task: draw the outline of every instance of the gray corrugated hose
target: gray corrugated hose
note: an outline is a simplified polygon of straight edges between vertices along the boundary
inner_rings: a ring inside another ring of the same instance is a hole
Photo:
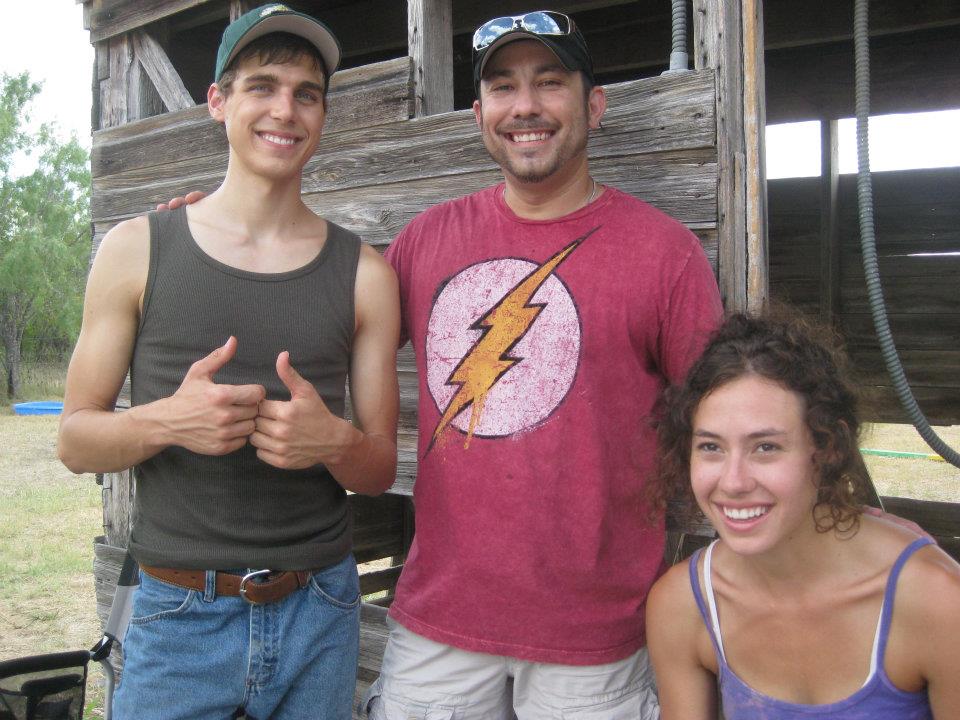
[[[868,0],[855,0],[854,34],[855,50],[855,90],[858,168],[857,181],[863,264],[870,308],[882,355],[896,393],[909,419],[929,446],[951,464],[960,467],[960,455],[946,444],[934,431],[920,409],[908,383],[890,331],[880,281],[875,239],[872,188],[869,160],[869,143],[868,132],[870,93],[869,41],[868,32]]]
[[[689,69],[689,57],[687,51],[687,15],[686,0],[672,0],[672,46],[670,58],[669,72],[685,71]]]

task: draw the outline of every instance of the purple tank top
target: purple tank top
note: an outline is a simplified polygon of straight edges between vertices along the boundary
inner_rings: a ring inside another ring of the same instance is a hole
[[[916,693],[905,692],[895,687],[885,672],[883,660],[892,615],[897,578],[906,560],[918,549],[933,542],[926,538],[918,538],[901,553],[892,567],[887,582],[871,662],[871,672],[865,684],[849,697],[833,703],[817,705],[791,703],[769,697],[751,688],[732,671],[726,662],[717,618],[710,576],[710,561],[714,544],[707,548],[704,567],[705,591],[709,602],[705,602],[698,578],[697,567],[701,550],[696,551],[689,563],[691,585],[696,601],[715,648],[719,667],[719,682],[724,720],[808,720],[815,718],[842,720],[933,720],[926,689]]]

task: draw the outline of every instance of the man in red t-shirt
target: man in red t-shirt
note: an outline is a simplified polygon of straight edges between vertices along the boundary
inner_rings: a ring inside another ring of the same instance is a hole
[[[555,718],[654,718],[659,712],[644,639],[644,598],[661,568],[664,537],[663,519],[651,523],[642,490],[656,450],[650,418],[662,387],[682,378],[719,319],[721,304],[713,272],[696,238],[684,226],[641,201],[595,181],[589,173],[586,148],[589,129],[598,128],[606,106],[604,89],[595,85],[586,43],[571,19],[557,12],[542,11],[485,22],[474,35],[475,114],[485,145],[504,173],[504,183],[427,210],[402,231],[386,255],[400,277],[403,333],[413,343],[419,375],[419,464],[415,492],[417,532],[389,614],[391,631],[381,674],[362,704],[374,720],[421,718]]]

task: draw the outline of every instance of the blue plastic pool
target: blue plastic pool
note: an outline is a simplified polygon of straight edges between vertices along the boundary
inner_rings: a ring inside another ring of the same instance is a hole
[[[15,415],[56,415],[61,414],[63,407],[63,403],[58,401],[35,401],[29,402],[17,403],[13,405]]]

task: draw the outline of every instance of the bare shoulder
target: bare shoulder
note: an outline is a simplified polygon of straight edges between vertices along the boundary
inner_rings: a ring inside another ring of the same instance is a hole
[[[674,634],[678,632],[690,634],[703,624],[695,622],[699,613],[690,582],[690,566],[692,558],[673,566],[655,583],[648,596],[647,603],[647,623],[648,635],[658,635],[662,633]]]
[[[399,328],[399,283],[395,272],[389,263],[373,248],[366,244],[361,244],[355,287],[355,302],[358,326],[365,324],[372,320],[377,324],[385,322],[392,328],[394,324]]]
[[[100,280],[116,284],[129,284],[142,287],[145,282],[149,265],[150,247],[150,231],[148,217],[142,216],[124,221],[115,226],[105,235],[98,248],[91,271],[91,281]]]
[[[916,690],[926,684],[935,717],[957,717],[960,712],[960,686],[956,682],[956,668],[960,666],[960,583],[960,565],[939,547],[928,545],[917,550],[904,565],[897,583],[893,617],[886,656],[887,675],[899,688]]]
[[[380,272],[394,274],[392,268],[379,252],[367,243],[361,243],[360,254],[358,262],[358,271],[374,273]]]
[[[692,559],[673,566],[653,587],[648,597],[646,623],[647,644],[658,683],[662,719],[669,720],[709,719],[717,717],[716,662],[708,632],[700,617],[689,579]]]
[[[144,216],[138,216],[119,223],[106,233],[98,249],[98,257],[101,252],[116,253],[125,253],[149,251],[150,228],[148,218]]]
[[[897,605],[915,611],[920,623],[934,615],[952,616],[952,626],[960,630],[960,564],[937,545],[929,545],[918,549],[902,568],[897,590]]]
[[[366,293],[374,291],[380,291],[395,292],[398,284],[396,273],[387,261],[372,247],[362,242],[358,261],[357,276],[357,289]]]

